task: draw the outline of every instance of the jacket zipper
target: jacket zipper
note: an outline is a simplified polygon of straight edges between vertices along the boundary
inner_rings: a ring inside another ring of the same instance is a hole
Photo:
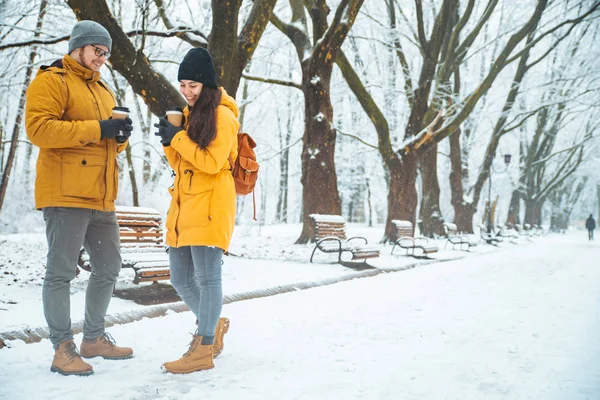
[[[104,181],[105,187],[105,196],[103,200],[103,208],[106,212],[107,208],[107,199],[109,195],[107,176],[110,168],[109,164],[110,154],[109,142],[107,139],[105,142],[106,153],[107,157],[106,157]],[[102,114],[99,99],[94,92],[90,86],[90,82],[86,82],[86,85],[91,94],[94,99],[98,113],[99,118],[102,119]],[[117,171],[112,171],[114,176]],[[117,188],[113,188],[114,191]]]

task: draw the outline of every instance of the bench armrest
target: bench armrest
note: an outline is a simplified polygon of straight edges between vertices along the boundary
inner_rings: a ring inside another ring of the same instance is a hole
[[[337,242],[339,247],[340,252],[342,248],[342,243],[341,239],[338,238],[333,236],[328,236],[330,237],[325,237],[321,239],[316,242],[316,246],[319,247],[322,243],[329,242]]]
[[[359,239],[364,240],[364,243],[367,244],[368,244],[368,242],[366,238],[364,237],[352,237],[350,238],[349,238],[345,241],[349,242],[355,239]]]
[[[407,242],[410,243],[411,246],[415,246],[415,238],[411,237],[401,237],[396,240],[396,244],[402,246],[403,242]]]

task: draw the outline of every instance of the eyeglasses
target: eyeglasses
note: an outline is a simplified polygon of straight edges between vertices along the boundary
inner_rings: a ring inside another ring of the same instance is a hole
[[[95,52],[95,55],[98,57],[104,57],[108,60],[111,55],[111,53],[103,50],[93,45],[89,45],[94,48]]]

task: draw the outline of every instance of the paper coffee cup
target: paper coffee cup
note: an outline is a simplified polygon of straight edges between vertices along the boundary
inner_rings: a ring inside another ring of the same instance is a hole
[[[177,107],[172,107],[174,108],[169,108],[166,112],[167,120],[173,125],[177,127],[178,127],[182,126],[183,122],[183,112],[181,108]]]
[[[115,119],[124,119],[128,117],[130,112],[128,108],[126,107],[114,107],[112,110],[112,118]]]

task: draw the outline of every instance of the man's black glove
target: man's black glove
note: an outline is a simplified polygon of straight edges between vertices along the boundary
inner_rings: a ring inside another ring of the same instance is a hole
[[[122,135],[127,137],[122,141],[124,142],[130,136],[133,129],[132,125],[132,121],[130,118],[120,119],[113,119],[111,118],[107,120],[103,120],[99,121],[101,132],[101,138],[112,139],[118,137],[118,135]]]
[[[161,143],[165,146],[169,146],[174,136],[184,128],[182,127],[177,127],[172,124],[168,121],[166,117],[159,118],[159,123],[153,125],[159,130],[154,134],[161,137]]]
[[[132,133],[130,130],[124,130],[122,133],[122,134],[116,136],[115,139],[119,144],[125,143],[130,137]]]

